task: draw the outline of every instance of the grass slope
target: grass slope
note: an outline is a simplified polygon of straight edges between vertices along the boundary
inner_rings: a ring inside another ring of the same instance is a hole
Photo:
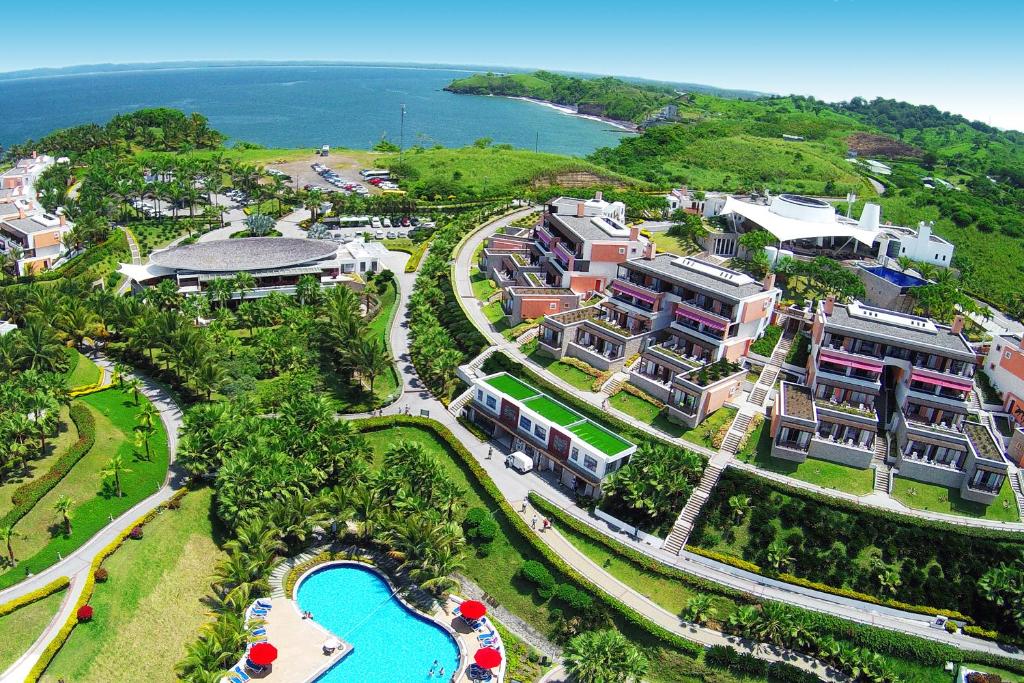
[[[8,513],[14,506],[11,498],[15,490],[23,484],[30,482],[46,474],[52,466],[78,439],[78,433],[74,423],[69,417],[67,408],[62,407],[59,416],[57,435],[48,440],[46,453],[43,457],[28,461],[22,472],[15,476],[6,479],[0,487],[0,518]]]
[[[99,380],[101,375],[100,369],[93,361],[77,351],[73,350],[68,354],[72,364],[66,382],[66,386],[70,389],[92,385],[96,384]]]
[[[1004,482],[999,494],[989,506],[965,500],[960,495],[959,490],[915,481],[896,476],[893,483],[892,497],[910,508],[929,511],[999,521],[1016,522],[1020,520],[1014,494],[1008,482]]]
[[[66,590],[61,590],[43,599],[20,608],[13,612],[0,618],[0,632],[6,636],[0,639],[0,672],[2,672],[24,654],[40,635],[56,614],[66,594]]]
[[[198,628],[209,619],[209,608],[203,601],[217,562],[225,556],[214,541],[215,531],[211,522],[211,489],[201,489],[184,496],[180,510],[167,510],[146,526],[142,541],[129,541],[103,563],[110,577],[106,583],[97,585],[91,602],[96,615],[93,621],[78,626],[46,671],[42,681],[72,680],[78,683],[128,681],[177,681],[172,668],[185,654],[185,645],[193,639]]]
[[[0,575],[0,588],[12,585],[23,578],[28,571],[37,572],[58,560],[58,553],[66,555],[76,549],[105,525],[143,499],[157,491],[165,479],[168,463],[166,434],[161,422],[157,422],[157,432],[151,440],[152,459],[148,461],[141,458],[134,442],[134,430],[138,408],[134,404],[131,395],[116,389],[109,389],[79,399],[92,410],[96,425],[96,444],[75,466],[14,528],[25,536],[14,541],[14,549],[20,561],[18,566]],[[117,498],[105,487],[100,474],[115,453],[120,454],[131,472],[122,475],[123,497]],[[60,495],[68,495],[76,502],[72,514],[72,534],[66,537],[58,514],[52,509]]]

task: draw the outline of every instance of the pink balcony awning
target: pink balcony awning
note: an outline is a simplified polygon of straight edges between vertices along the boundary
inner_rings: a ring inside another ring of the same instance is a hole
[[[554,237],[541,227],[536,230],[536,235],[540,242],[547,247]]]
[[[881,372],[883,367],[882,363],[870,361],[865,359],[855,359],[850,357],[833,354],[823,351],[821,353],[821,359],[828,362],[863,370],[875,372]]]
[[[971,382],[959,382],[950,378],[939,378],[924,374],[915,370],[912,373],[911,380],[964,392],[970,392],[973,385]]]
[[[676,307],[675,315],[687,318],[694,321],[701,323],[713,329],[722,330],[726,330],[726,324],[711,317],[707,316],[701,314],[682,307]]]
[[[553,249],[554,253],[562,259],[566,263],[575,255],[568,250],[560,243],[556,243]]]
[[[653,294],[619,281],[613,281],[611,285],[612,289],[623,293],[650,304],[656,303],[657,297]]]

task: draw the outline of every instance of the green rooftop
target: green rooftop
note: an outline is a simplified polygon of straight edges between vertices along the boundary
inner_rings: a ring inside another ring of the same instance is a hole
[[[541,393],[518,379],[506,373],[503,373],[484,380],[492,387],[510,397],[517,400],[523,400],[537,395]]]
[[[574,426],[569,429],[575,436],[609,456],[613,456],[629,448],[631,444],[588,420]]]
[[[544,418],[560,426],[568,426],[584,419],[582,416],[572,411],[546,396],[542,394],[524,401],[524,405]]]

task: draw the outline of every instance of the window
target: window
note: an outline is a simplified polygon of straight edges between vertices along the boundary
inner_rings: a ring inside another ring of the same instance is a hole
[[[1004,357],[1005,359],[1010,360],[1011,356],[1011,354],[1008,350],[1006,353],[1005,351]]]
[[[556,304],[557,303],[553,302],[549,304],[549,310],[555,310],[556,308]]]
[[[526,432],[530,432],[532,428],[532,423],[530,419],[522,415],[519,420],[519,427]]]
[[[597,465],[597,460],[589,455],[584,457],[584,465],[587,469],[592,471],[596,471]]]
[[[624,255],[626,253],[626,249],[624,248],[620,248],[619,247],[618,252],[620,255]]]
[[[534,424],[534,435],[538,438],[542,440],[546,439],[547,433],[547,429],[538,424]]]
[[[570,456],[573,461],[577,461],[579,456],[579,450],[576,446],[571,449],[571,453]]]
[[[484,400],[484,394],[481,389],[480,391],[478,388],[477,395],[477,400],[481,402],[485,401]]]
[[[488,408],[492,409],[492,410],[496,409],[497,403],[495,398],[491,396],[486,396],[486,400],[485,402]]]
[[[364,262],[360,262],[360,272],[365,272],[366,270],[366,263]]]

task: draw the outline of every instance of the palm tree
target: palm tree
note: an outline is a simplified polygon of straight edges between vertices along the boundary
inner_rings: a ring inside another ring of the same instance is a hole
[[[233,292],[234,291],[230,280],[226,278],[214,278],[207,283],[207,291],[210,296],[222,309],[226,301],[230,300]]]
[[[309,274],[300,277],[296,287],[296,296],[300,306],[315,305],[321,299],[321,288],[319,279]]]
[[[328,521],[324,509],[322,500],[318,498],[312,498],[296,493],[291,493],[271,503],[266,510],[266,516],[277,530],[281,538],[291,550],[298,550],[306,541],[316,528],[324,525]]]
[[[0,542],[5,544],[9,564],[13,567],[16,563],[16,559],[13,547],[13,540],[17,538],[24,538],[24,536],[15,530],[12,524],[7,526],[0,527]]]
[[[66,360],[65,350],[58,341],[51,327],[39,320],[32,319],[20,333],[18,338],[20,347],[19,358],[22,364],[29,368],[57,372]]]
[[[138,435],[138,439],[144,446],[147,461],[151,459],[150,440],[152,436],[157,432],[156,423],[159,418],[156,410],[151,403],[146,402],[138,412],[136,417],[137,423],[135,429]]]
[[[108,463],[106,467],[99,472],[102,479],[113,479],[115,490],[115,496],[119,498],[123,496],[121,484],[121,476],[132,471],[125,466],[122,454],[115,454]]]
[[[72,532],[72,510],[74,506],[74,500],[66,494],[62,494],[57,500],[52,508],[62,517],[62,522],[65,528],[65,535],[70,536]]]
[[[81,348],[85,338],[98,335],[102,329],[102,323],[99,316],[90,308],[84,304],[76,301],[68,305],[56,321],[57,327],[67,335],[76,348]]]
[[[383,341],[379,339],[364,339],[357,342],[353,355],[352,364],[357,368],[361,375],[368,380],[368,389],[371,400],[374,395],[374,388],[375,380],[390,367],[393,360]]]
[[[371,305],[377,301],[380,292],[378,287],[374,281],[370,280],[364,286],[363,290],[364,308],[367,316],[370,316]]]
[[[682,614],[684,620],[703,625],[710,619],[714,618],[717,611],[713,605],[712,596],[705,594],[698,594],[689,599]]]
[[[621,634],[612,630],[582,632],[570,640],[563,653],[563,662],[568,673],[580,683],[639,683],[647,673],[648,661],[641,651]]]
[[[732,518],[735,523],[740,523],[751,507],[751,498],[740,494],[731,496],[728,500],[728,504]]]
[[[242,271],[236,274],[231,280],[233,289],[239,293],[240,301],[245,301],[245,294],[249,291],[255,289],[257,283],[255,277],[249,272]]]
[[[54,412],[57,407],[57,402],[51,395],[42,391],[34,391],[27,394],[25,401],[25,406],[35,426],[39,443],[39,453],[44,456],[46,452],[46,434],[52,425]]]
[[[220,364],[214,361],[202,363],[198,368],[194,377],[197,387],[201,390],[206,392],[208,402],[212,399],[212,393],[218,389],[225,379],[225,374]]]
[[[901,271],[906,271],[912,269],[914,265],[914,261],[910,258],[906,256],[898,256],[896,261]]]
[[[123,386],[133,393],[134,405],[139,406],[139,396],[142,383],[137,377],[129,376],[123,380]]]

